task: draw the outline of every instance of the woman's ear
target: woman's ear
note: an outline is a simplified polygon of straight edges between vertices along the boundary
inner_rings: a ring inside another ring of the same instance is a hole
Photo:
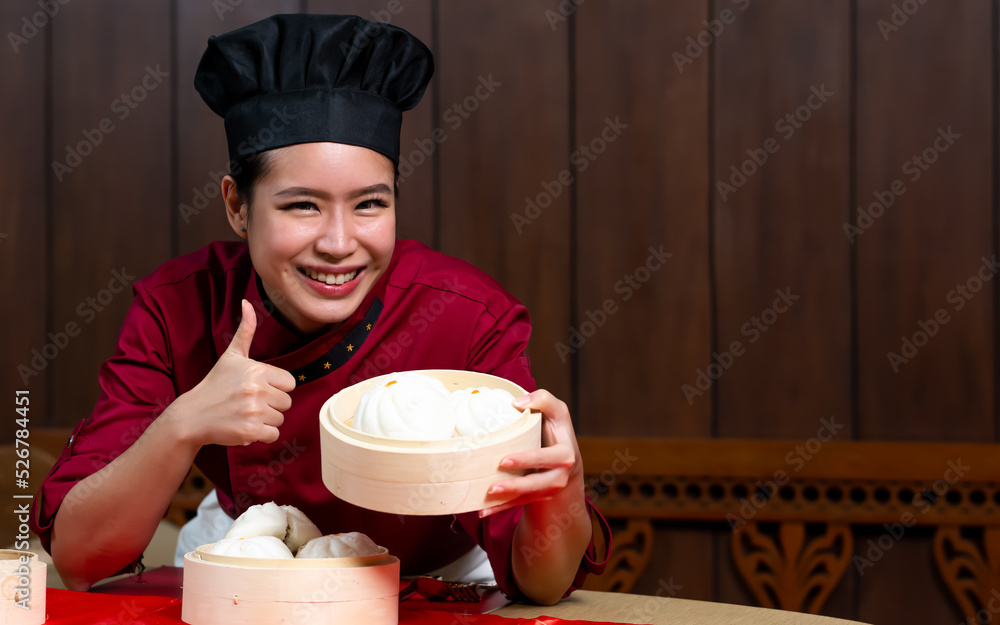
[[[231,226],[236,234],[244,240],[248,238],[247,231],[248,220],[247,215],[248,207],[243,201],[238,192],[235,180],[231,176],[225,175],[221,182],[221,191],[225,202],[227,217]]]

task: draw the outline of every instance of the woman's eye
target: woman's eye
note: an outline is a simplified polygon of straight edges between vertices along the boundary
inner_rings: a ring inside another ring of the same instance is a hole
[[[389,204],[379,199],[371,199],[363,202],[358,205],[359,209],[369,209],[387,208]]]
[[[293,210],[291,209],[300,210],[311,210],[315,208],[315,206],[313,203],[303,201],[290,204],[284,207],[285,210]]]

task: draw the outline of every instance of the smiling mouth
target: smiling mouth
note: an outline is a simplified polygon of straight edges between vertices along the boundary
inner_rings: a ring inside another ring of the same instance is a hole
[[[357,276],[359,270],[354,270],[350,272],[341,274],[328,274],[322,273],[306,268],[298,267],[299,272],[315,281],[331,285],[340,285],[354,280]]]

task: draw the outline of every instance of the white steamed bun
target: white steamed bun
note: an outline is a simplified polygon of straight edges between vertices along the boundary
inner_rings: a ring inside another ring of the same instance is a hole
[[[331,558],[372,556],[380,553],[380,547],[364,534],[356,532],[328,535],[313,539],[299,549],[296,558]]]
[[[230,538],[219,541],[211,548],[210,553],[227,556],[281,559],[289,559],[293,558],[292,552],[281,540],[273,536],[268,535],[245,538]]]
[[[288,526],[287,512],[272,502],[258,505],[253,505],[237,518],[225,535],[225,539],[236,538],[249,538],[263,536],[273,536],[280,541],[285,538]]]
[[[458,436],[475,436],[495,431],[517,420],[521,414],[513,405],[514,396],[504,389],[478,388],[469,388],[452,392],[449,399],[449,409],[455,420],[455,431]]]
[[[285,545],[290,549],[292,553],[296,553],[300,547],[315,538],[322,536],[322,532],[318,528],[305,514],[293,506],[289,505],[279,507],[287,513],[287,533],[284,539]]]
[[[451,438],[456,424],[448,409],[449,392],[441,381],[434,377],[414,372],[395,373],[364,394],[361,399],[354,417],[353,428],[372,435],[405,440],[439,440]]]

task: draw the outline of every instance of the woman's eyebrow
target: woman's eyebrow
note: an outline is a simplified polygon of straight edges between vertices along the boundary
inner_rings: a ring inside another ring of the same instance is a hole
[[[348,197],[351,198],[378,193],[392,194],[392,190],[389,186],[383,183],[373,185],[359,189],[358,189],[350,193]]]
[[[273,196],[277,197],[298,196],[306,196],[315,197],[319,199],[328,200],[331,196],[326,192],[306,187],[296,186],[294,187],[289,187],[276,192]]]
[[[331,195],[327,192],[307,187],[296,186],[286,188],[276,192],[274,197],[303,196],[314,197],[323,200],[331,200]],[[392,189],[384,183],[380,183],[349,192],[348,197],[349,199],[376,193],[392,194]]]

